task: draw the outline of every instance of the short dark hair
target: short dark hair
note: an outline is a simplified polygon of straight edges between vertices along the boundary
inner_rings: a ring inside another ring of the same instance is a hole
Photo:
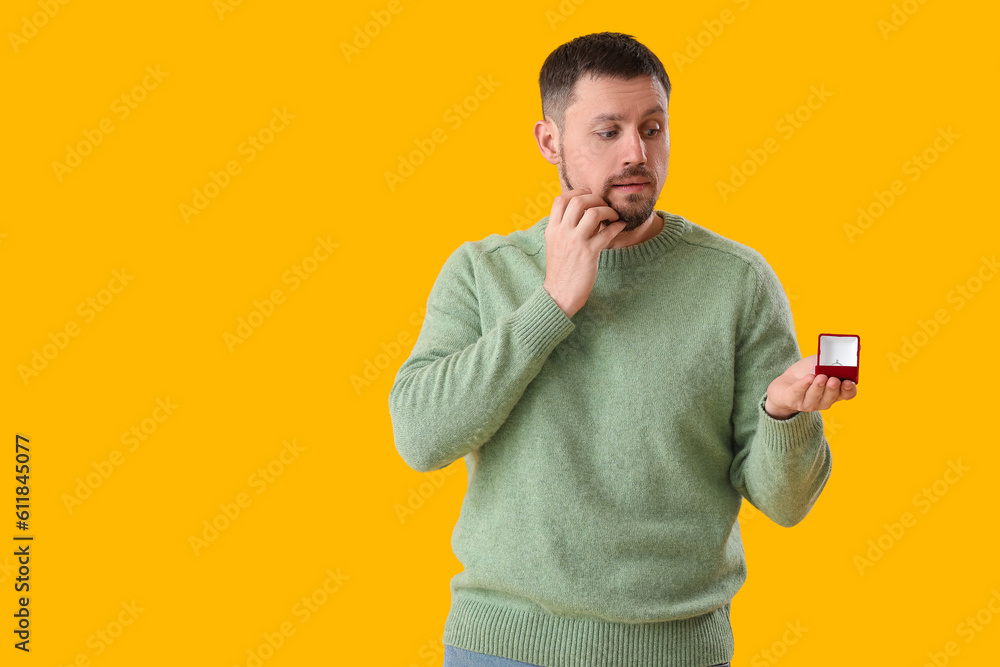
[[[563,128],[566,109],[575,101],[573,94],[576,82],[582,75],[605,76],[626,80],[642,76],[650,76],[661,83],[665,90],[669,102],[671,87],[669,78],[661,62],[655,54],[630,35],[613,32],[601,32],[578,37],[556,48],[546,59],[541,69],[539,77],[543,116],[553,119],[561,132]]]

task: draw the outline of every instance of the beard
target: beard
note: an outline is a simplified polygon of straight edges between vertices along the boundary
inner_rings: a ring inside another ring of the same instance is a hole
[[[656,201],[656,185],[655,178],[641,166],[628,169],[621,174],[608,178],[599,194],[604,201],[617,213],[620,220],[626,222],[622,233],[636,229],[649,219],[655,209]],[[651,194],[631,193],[621,195],[622,201],[613,204],[610,198],[612,194],[616,194],[613,189],[615,181],[620,181],[630,177],[641,177],[649,181]],[[560,142],[559,150],[560,160],[558,167],[559,175],[569,190],[573,189],[566,163],[563,146]]]

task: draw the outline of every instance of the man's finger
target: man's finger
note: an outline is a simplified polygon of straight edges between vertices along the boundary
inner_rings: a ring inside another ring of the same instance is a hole
[[[599,238],[598,242],[603,249],[614,237],[624,229],[626,222],[618,220],[609,224],[595,234],[595,238]]]
[[[574,227],[578,225],[589,209],[597,207],[603,207],[608,208],[607,203],[599,195],[585,193],[572,198],[567,205],[562,217],[562,222]],[[609,217],[605,216],[602,219]]]
[[[825,384],[825,390],[820,405],[820,409],[824,410],[828,409],[839,399],[841,390],[841,383],[840,379],[831,376]]]
[[[586,194],[591,191],[587,188],[576,188],[558,196],[554,200],[553,206],[550,213],[549,224],[557,224],[561,223],[563,216],[568,205],[573,198],[580,195]]]
[[[587,239],[593,236],[601,229],[601,220],[609,220],[613,222],[618,221],[619,217],[618,213],[610,207],[605,205],[600,205],[587,208],[584,212],[577,226]]]
[[[801,408],[806,398],[806,394],[815,376],[810,374],[800,378],[786,388],[784,394],[787,399],[786,404],[791,407],[797,410]]]
[[[826,384],[828,377],[824,374],[816,375],[810,384],[805,393],[803,409],[807,411],[814,411],[819,407],[826,390]]]
[[[855,383],[849,380],[845,380],[841,385],[840,392],[840,400],[849,400],[853,398],[857,395],[857,388]]]

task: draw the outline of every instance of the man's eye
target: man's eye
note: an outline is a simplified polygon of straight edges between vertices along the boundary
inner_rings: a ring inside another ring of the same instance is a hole
[[[604,138],[609,139],[613,137],[619,131],[615,130],[611,130],[609,131],[597,132],[598,135]],[[646,130],[647,136],[652,137],[657,135],[661,130],[658,128],[651,128]]]

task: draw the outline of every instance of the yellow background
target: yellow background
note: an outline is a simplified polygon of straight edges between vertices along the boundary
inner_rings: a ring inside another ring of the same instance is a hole
[[[759,250],[774,267],[790,296],[802,353],[811,354],[821,331],[862,335],[860,396],[824,413],[834,458],[832,479],[808,519],[790,530],[748,511],[741,516],[750,577],[732,605],[737,665],[906,664],[992,665],[1000,644],[1000,620],[985,608],[1000,585],[996,551],[996,338],[999,285],[983,262],[997,253],[996,5],[965,1],[800,3],[789,0],[627,4],[602,0],[497,3],[371,2],[216,2],[147,3],[73,0],[52,11],[53,1],[10,0],[3,7],[3,209],[0,244],[4,312],[2,406],[4,493],[0,574],[3,665],[244,665],[280,628],[293,629],[262,665],[440,665],[450,578],[461,569],[449,541],[467,483],[463,461],[431,475],[410,470],[395,451],[387,404],[391,383],[419,331],[428,292],[445,259],[461,242],[514,231],[519,215],[535,223],[557,171],[539,156],[530,131],[540,113],[537,72],[550,50],[579,35],[608,29],[633,34],[660,56],[672,80],[670,172],[658,206]],[[31,652],[13,649],[13,442],[18,432],[31,439]],[[771,137],[780,148],[725,200],[717,185]],[[906,189],[858,236],[847,227],[897,179]],[[104,122],[114,125],[70,173],[55,168]],[[435,132],[443,137],[400,184],[385,180]],[[232,509],[238,497],[251,502],[199,550],[190,541]],[[182,215],[214,175],[225,183],[196,215]],[[936,161],[914,182],[905,165],[925,152]],[[795,112],[810,116],[789,138],[776,125]],[[241,344],[226,343],[248,316],[259,324]],[[830,99],[805,113],[811,86],[825,86]],[[131,451],[121,435],[146,424],[146,439]],[[277,289],[281,300],[266,317],[252,315]],[[276,466],[285,440],[305,449]],[[946,152],[933,152],[941,128],[953,131]],[[269,136],[275,109],[294,116]],[[249,160],[248,135],[270,141]],[[90,474],[89,496],[66,505]],[[262,490],[258,468],[281,471]],[[305,618],[302,597],[324,600]],[[475,99],[481,76],[496,86]],[[37,350],[45,367],[25,375]],[[980,612],[979,631],[959,625]],[[106,302],[89,315],[87,298]],[[969,469],[956,479],[948,461]],[[177,405],[166,417],[156,400]],[[135,103],[124,118],[123,94]]]

